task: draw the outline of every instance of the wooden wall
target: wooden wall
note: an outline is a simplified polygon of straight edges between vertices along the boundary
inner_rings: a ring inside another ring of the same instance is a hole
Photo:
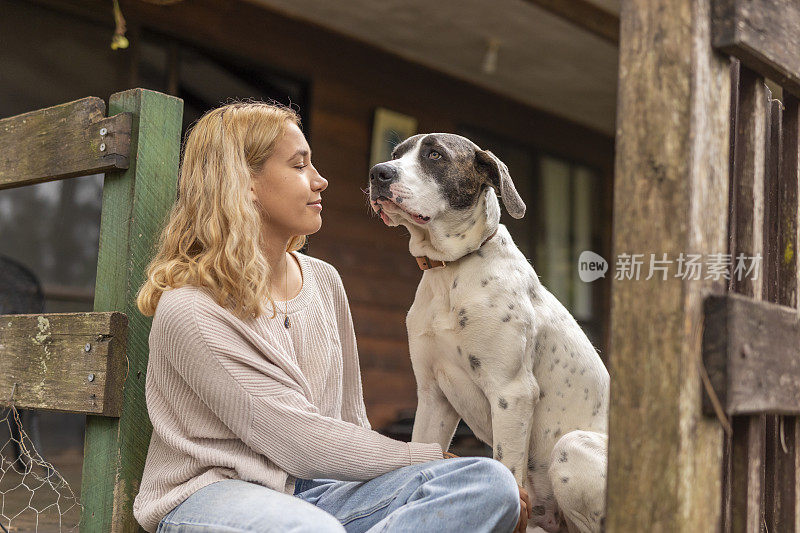
[[[374,108],[381,106],[417,117],[420,132],[456,131],[462,126],[471,126],[526,143],[546,151],[599,168],[603,182],[601,198],[603,234],[600,253],[610,257],[611,190],[614,147],[611,138],[528,107],[334,33],[245,2],[197,0],[164,7],[139,1],[120,1],[131,34],[144,27],[193,44],[238,57],[305,79],[310,83],[309,131],[314,163],[330,184],[324,195],[323,230],[310,238],[309,254],[331,262],[341,273],[351,304],[358,341],[368,413],[374,427],[379,428],[394,419],[400,409],[416,406],[415,386],[408,355],[404,320],[421,273],[408,251],[404,228],[387,228],[372,213],[361,190],[367,183],[371,127]],[[72,10],[85,10],[86,2],[49,0],[44,3]],[[106,2],[92,1],[87,3],[96,6],[95,16],[109,12]],[[603,286],[603,309],[608,309],[609,278]]]

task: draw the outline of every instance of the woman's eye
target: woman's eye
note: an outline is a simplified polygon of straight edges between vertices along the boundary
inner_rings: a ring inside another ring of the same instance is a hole
[[[428,159],[436,160],[440,159],[442,155],[435,151],[431,151],[428,156],[430,158]]]

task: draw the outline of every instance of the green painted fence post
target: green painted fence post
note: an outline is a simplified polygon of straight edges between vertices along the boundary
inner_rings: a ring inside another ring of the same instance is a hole
[[[106,174],[103,191],[100,242],[95,294],[94,311],[121,311],[129,317],[129,328],[127,350],[128,367],[123,397],[122,416],[118,418],[87,416],[81,496],[83,507],[80,531],[97,533],[141,531],[132,514],[132,503],[138,491],[152,429],[146,409],[144,389],[148,357],[148,339],[152,319],[139,313],[134,298],[145,277],[145,269],[152,256],[162,225],[176,197],[183,105],[180,99],[145,89],[133,89],[112,95],[109,101],[109,116],[126,111],[133,114],[129,168],[125,171]]]

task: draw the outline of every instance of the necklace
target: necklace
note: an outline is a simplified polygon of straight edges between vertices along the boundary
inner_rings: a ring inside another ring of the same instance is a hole
[[[284,312],[285,316],[284,325],[286,329],[290,329],[291,323],[288,317],[288,299],[284,301],[285,306]],[[285,298],[288,298],[288,257],[286,260],[285,284]]]

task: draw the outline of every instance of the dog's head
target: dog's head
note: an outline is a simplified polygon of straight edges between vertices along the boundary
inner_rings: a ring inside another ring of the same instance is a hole
[[[506,165],[488,150],[482,150],[468,139],[457,135],[444,133],[418,134],[407,139],[396,147],[392,155],[392,160],[375,165],[370,171],[369,182],[370,205],[388,226],[425,227],[447,213],[460,212],[470,215],[488,188],[498,192],[509,214],[516,219],[524,215],[526,207],[516,190]]]

